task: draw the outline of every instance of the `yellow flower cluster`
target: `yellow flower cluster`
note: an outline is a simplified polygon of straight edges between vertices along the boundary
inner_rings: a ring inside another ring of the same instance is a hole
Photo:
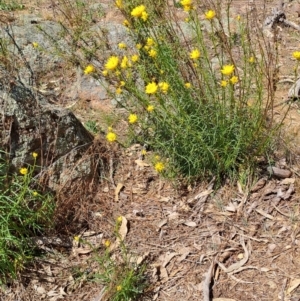
[[[148,13],[146,11],[146,7],[144,5],[140,5],[136,7],[131,11],[131,16],[133,16],[133,17],[142,19],[143,21],[147,21],[148,17]]]
[[[158,85],[161,91],[165,94],[168,92],[169,88],[169,84],[166,82],[160,82]]]
[[[167,82],[161,82],[157,84],[154,82],[152,82],[148,84],[145,89],[146,94],[155,94],[157,91],[159,87],[162,92],[162,93],[166,94],[168,91],[170,86],[169,85]]]
[[[192,0],[181,0],[180,3],[183,7],[184,11],[188,11],[187,12],[191,10],[193,8],[192,4]]]

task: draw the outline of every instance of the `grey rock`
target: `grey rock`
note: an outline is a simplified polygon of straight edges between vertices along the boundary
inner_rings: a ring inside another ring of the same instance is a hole
[[[6,80],[2,78],[0,81],[0,106],[2,114],[2,122],[0,122],[0,130],[1,136],[0,149],[9,151],[10,159],[12,167],[16,171],[21,167],[33,164],[32,152],[38,153],[37,165],[42,167],[40,173],[48,175],[48,179],[49,187],[55,189],[60,185],[79,177],[87,177],[94,173],[93,164],[90,158],[84,158],[83,155],[92,143],[93,139],[92,135],[88,132],[71,111],[49,104],[45,98],[18,81],[8,84]]]

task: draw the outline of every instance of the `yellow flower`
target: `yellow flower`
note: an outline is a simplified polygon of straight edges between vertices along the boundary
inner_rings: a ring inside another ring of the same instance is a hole
[[[248,61],[251,63],[254,63],[255,61],[255,57],[251,56]]]
[[[155,82],[153,82],[149,83],[146,87],[145,92],[148,94],[153,94],[157,92],[158,86]]]
[[[222,69],[221,68],[221,72],[223,75],[227,75],[227,76],[231,75],[234,71],[235,68],[234,65],[224,65]]]
[[[153,49],[151,49],[148,53],[150,57],[154,58],[155,57],[157,56],[157,51]]]
[[[158,85],[161,90],[163,93],[167,93],[169,88],[169,84],[166,82],[160,82]]]
[[[108,58],[107,63],[106,61],[105,68],[108,70],[115,70],[118,66],[119,62],[119,58],[116,56],[110,56],[112,57]]]
[[[129,123],[132,124],[136,123],[138,119],[137,115],[135,114],[130,114],[128,118]]]
[[[122,286],[120,285],[119,284],[116,288],[117,291],[121,291],[122,290]]]
[[[148,13],[146,11],[142,12],[142,14],[141,19],[146,22],[148,18]]]
[[[240,21],[241,17],[242,16],[238,15],[236,17],[237,21]]]
[[[139,56],[137,55],[132,55],[131,58],[132,63],[133,62],[137,62],[139,60]]]
[[[200,56],[200,51],[197,49],[195,49],[191,51],[190,54],[190,58],[194,60],[198,59]]]
[[[223,87],[226,87],[228,83],[227,81],[223,80],[222,80],[220,84],[222,88]]]
[[[124,56],[121,62],[121,68],[125,69],[125,68],[129,67],[128,57],[126,56]]]
[[[123,22],[123,24],[125,27],[129,27],[130,24],[128,20],[125,19]]]
[[[147,153],[148,152],[144,149],[142,149],[141,153],[144,157]]]
[[[137,43],[139,44],[136,44],[136,47],[139,51],[142,47],[142,44],[141,43]]]
[[[238,78],[237,76],[234,76],[230,78],[231,85],[232,83],[233,85],[237,83],[239,79]]]
[[[37,191],[33,191],[33,196],[37,196],[38,194],[38,192]]]
[[[124,42],[120,42],[118,45],[119,49],[126,49],[127,47],[127,46]]]
[[[147,40],[146,45],[151,47],[151,46],[155,45],[155,41],[150,37],[151,38],[147,38]]]
[[[74,241],[79,242],[80,238],[79,236],[74,236]]]
[[[214,18],[216,14],[214,10],[207,10],[209,11],[205,12],[205,18],[209,20],[213,19]]]
[[[107,248],[111,245],[111,244],[110,240],[106,240],[104,244]]]
[[[26,168],[22,168],[19,170],[22,175],[26,175],[28,173],[28,169]]]
[[[152,112],[154,110],[154,106],[152,105],[148,105],[146,109],[148,112]]]
[[[113,129],[110,125],[108,128],[108,132],[112,132],[113,130]]]
[[[102,72],[103,76],[107,76],[108,74],[108,70],[103,70]]]
[[[117,218],[117,222],[120,223],[122,222],[122,216],[120,216]]]
[[[120,81],[120,85],[119,83],[120,87],[124,87],[125,85],[125,81]]]
[[[131,16],[135,17],[137,18],[142,17],[143,12],[145,12],[146,8],[144,5],[140,5],[136,7],[131,11]]]
[[[187,82],[186,84],[185,82],[185,87],[189,89],[190,87],[191,89],[191,83]]]
[[[165,165],[161,162],[160,161],[156,163],[154,167],[155,170],[160,173],[165,169]]]
[[[110,132],[106,135],[106,139],[110,142],[112,142],[116,141],[117,137],[117,136],[114,132]]]
[[[39,46],[40,45],[36,42],[32,42],[32,46],[35,48],[38,48]]]
[[[191,6],[192,4],[192,0],[181,0],[180,3],[182,6]]]
[[[95,72],[95,69],[93,65],[88,65],[84,70],[84,72],[86,75],[91,73]]]
[[[33,158],[37,158],[38,156],[39,155],[35,152],[32,153]]]
[[[118,8],[122,8],[123,6],[122,0],[116,0],[115,3],[115,4]]]
[[[293,56],[296,60],[300,60],[300,51],[295,51],[294,53],[293,51]]]
[[[122,90],[119,86],[116,90],[116,94],[119,95],[122,93]]]
[[[184,6],[183,5],[183,10],[187,12],[191,10],[192,8],[192,6],[188,5]]]

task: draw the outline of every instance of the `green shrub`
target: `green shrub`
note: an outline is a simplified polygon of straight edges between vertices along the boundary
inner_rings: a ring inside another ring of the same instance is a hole
[[[221,0],[215,6],[210,3],[211,9],[202,12],[196,11],[196,1],[179,1],[188,16],[185,22],[177,22],[166,6],[162,4],[155,6],[148,0],[143,6],[137,1],[116,1],[126,19],[125,23],[128,27],[132,38],[138,48],[134,50],[123,43],[119,44],[122,55],[114,53],[104,64],[102,73],[115,86],[110,92],[118,94],[119,104],[127,109],[129,116],[128,120],[131,133],[138,133],[134,139],[162,156],[159,171],[171,175],[180,174],[190,179],[212,176],[220,177],[236,173],[241,166],[251,166],[256,162],[256,158],[267,151],[277,127],[272,121],[266,118],[273,118],[268,112],[272,107],[274,84],[272,80],[276,70],[277,54],[276,49],[271,47],[253,20],[254,16],[249,15],[245,18],[230,15],[230,5],[221,7]],[[255,35],[251,26],[256,28]]]
[[[15,278],[18,271],[22,270],[25,264],[31,260],[35,254],[36,247],[34,243],[34,238],[42,234],[46,227],[50,226],[50,223],[54,207],[53,199],[49,194],[45,194],[39,191],[38,187],[33,178],[33,173],[36,165],[25,167],[20,169],[20,175],[8,175],[8,164],[3,158],[0,163],[0,281],[4,282],[10,278]],[[36,156],[33,161],[36,162]],[[34,156],[38,155],[34,153]]]

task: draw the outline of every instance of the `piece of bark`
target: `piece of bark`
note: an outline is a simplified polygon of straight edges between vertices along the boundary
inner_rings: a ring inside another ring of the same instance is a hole
[[[284,169],[282,169],[275,167],[271,167],[271,166],[267,168],[267,170],[271,175],[276,177],[279,178],[289,178],[291,176],[292,172],[288,170]]]

